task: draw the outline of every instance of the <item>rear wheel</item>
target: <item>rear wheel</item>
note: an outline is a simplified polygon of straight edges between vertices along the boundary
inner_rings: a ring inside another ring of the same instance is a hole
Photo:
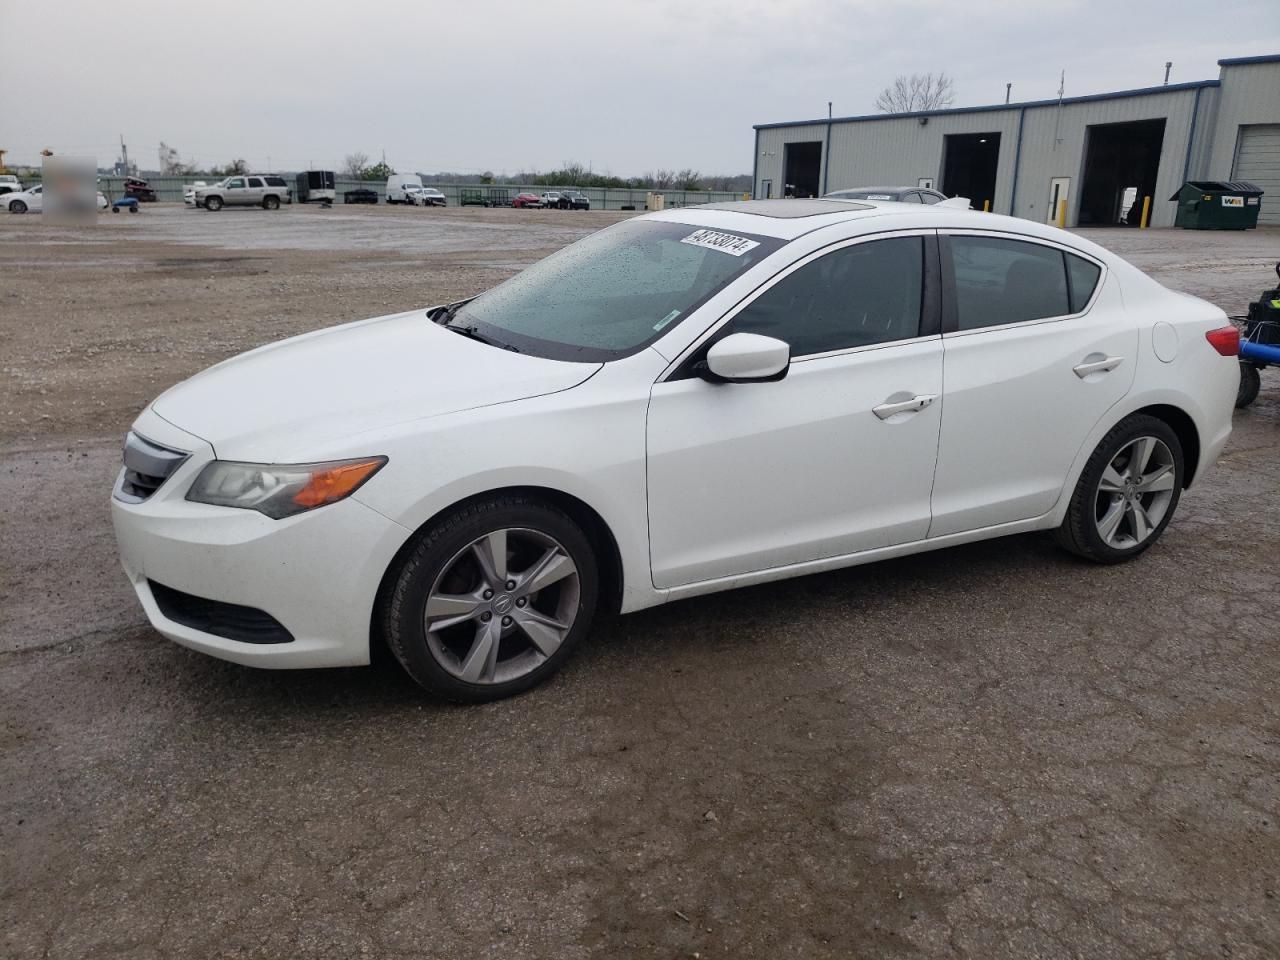
[[[553,675],[590,628],[598,600],[599,578],[594,552],[588,538],[570,517],[546,503],[519,496],[501,496],[469,504],[422,531],[393,576],[380,605],[380,619],[389,647],[412,677],[428,691],[449,699],[470,702],[495,700],[523,692]]]
[[[223,208],[223,200],[216,196],[210,196],[205,199],[204,204],[206,210],[216,212]]]
[[[1237,409],[1246,407],[1253,403],[1260,391],[1260,373],[1258,368],[1249,362],[1240,362],[1240,382],[1235,405]]]
[[[266,210],[278,210],[280,206],[280,201],[278,196],[272,195],[267,195],[263,201],[263,205]]]
[[[1064,548],[1099,563],[1117,563],[1139,555],[1156,541],[1171,519],[1178,504],[1183,483],[1184,465],[1181,441],[1165,421],[1141,413],[1125,419],[1106,435],[1092,454],[1079,479],[1063,523],[1054,534]]]

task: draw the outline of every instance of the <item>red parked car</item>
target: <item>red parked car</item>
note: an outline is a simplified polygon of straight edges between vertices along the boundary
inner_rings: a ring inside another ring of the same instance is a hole
[[[541,196],[531,193],[520,193],[515,198],[512,205],[518,208],[524,207],[537,208],[544,206],[544,202]]]

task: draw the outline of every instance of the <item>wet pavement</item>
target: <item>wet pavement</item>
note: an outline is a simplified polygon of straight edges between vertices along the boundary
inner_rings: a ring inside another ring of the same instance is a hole
[[[0,271],[16,260],[47,262],[0,274],[0,329],[9,343],[0,453],[0,956],[19,958],[677,957],[1276,958],[1280,949],[1280,465],[1280,370],[1266,370],[1260,401],[1236,415],[1233,438],[1216,467],[1185,496],[1164,539],[1138,561],[1108,569],[1077,562],[1040,536],[1017,537],[672,604],[602,625],[560,677],[524,697],[487,707],[452,707],[426,699],[389,662],[358,670],[271,673],[224,664],[172,645],[149,629],[119,571],[105,505],[129,414],[163,386],[231,352],[302,329],[441,299],[492,280],[554,245],[536,223],[524,249],[483,244],[497,210],[458,220],[470,239],[440,254],[375,238],[367,265],[358,231],[418,229],[421,223],[377,213],[334,228],[350,249],[285,244],[241,261],[206,233],[200,247],[168,238],[188,212],[147,213],[140,226],[99,228],[109,251],[0,225]],[[1234,314],[1267,285],[1280,234],[1091,233],[1174,286],[1211,297]]]

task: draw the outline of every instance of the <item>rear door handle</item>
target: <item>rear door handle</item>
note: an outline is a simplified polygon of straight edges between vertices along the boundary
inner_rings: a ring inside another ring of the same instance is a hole
[[[923,410],[936,399],[936,395],[919,395],[906,400],[895,402],[887,402],[873,408],[872,412],[880,419],[886,420],[900,413],[914,413]]]
[[[1090,354],[1086,359],[1072,368],[1077,376],[1083,379],[1093,374],[1109,372],[1119,366],[1123,361],[1123,357],[1110,357],[1100,354]]]

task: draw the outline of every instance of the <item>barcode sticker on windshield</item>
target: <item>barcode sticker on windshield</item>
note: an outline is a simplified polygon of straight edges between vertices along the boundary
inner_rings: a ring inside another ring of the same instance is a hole
[[[684,238],[680,242],[717,250],[738,257],[759,246],[758,242],[734,235],[706,229],[701,229]]]

